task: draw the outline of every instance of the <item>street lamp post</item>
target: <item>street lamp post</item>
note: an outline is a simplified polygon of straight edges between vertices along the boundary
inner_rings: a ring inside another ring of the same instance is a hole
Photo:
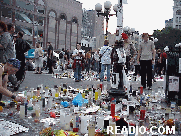
[[[110,1],[106,1],[105,3],[104,1],[104,12],[102,12],[102,5],[99,3],[98,2],[95,6],[95,10],[97,11],[98,18],[100,15],[105,17],[106,19],[106,39],[108,35],[108,21],[110,16],[116,15],[117,16],[117,12],[118,8],[116,4],[115,6],[114,4],[113,9],[116,13],[116,14],[110,14],[110,9],[112,5]]]

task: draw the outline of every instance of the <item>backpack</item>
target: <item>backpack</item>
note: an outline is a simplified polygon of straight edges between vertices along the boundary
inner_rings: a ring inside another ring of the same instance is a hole
[[[62,59],[64,55],[62,54],[64,53],[60,52],[59,57],[59,59]]]

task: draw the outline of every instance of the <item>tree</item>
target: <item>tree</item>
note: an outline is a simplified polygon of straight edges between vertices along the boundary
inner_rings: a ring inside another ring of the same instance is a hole
[[[168,48],[173,51],[178,50],[178,48],[175,48],[175,45],[181,42],[181,30],[170,27],[165,27],[167,28],[163,28],[162,30],[154,30],[153,37],[158,39],[158,42],[155,43],[155,47],[156,49],[160,49],[163,50],[166,46],[170,47]]]

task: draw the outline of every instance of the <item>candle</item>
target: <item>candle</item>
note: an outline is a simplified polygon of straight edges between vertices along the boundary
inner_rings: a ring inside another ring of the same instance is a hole
[[[25,118],[25,106],[24,105],[20,105],[20,118]]]
[[[81,128],[80,132],[83,133],[88,133],[87,126],[87,122],[88,118],[85,116],[81,116]]]

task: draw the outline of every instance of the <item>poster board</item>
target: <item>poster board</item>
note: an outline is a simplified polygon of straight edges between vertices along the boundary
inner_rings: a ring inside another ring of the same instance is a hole
[[[179,77],[173,76],[169,76],[169,91],[177,91],[178,93],[179,89]]]

